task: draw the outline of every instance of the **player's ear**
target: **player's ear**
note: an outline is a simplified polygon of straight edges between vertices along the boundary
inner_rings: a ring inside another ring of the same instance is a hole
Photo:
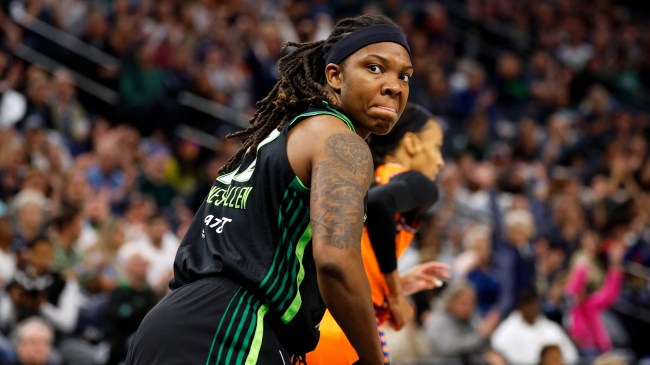
[[[404,149],[407,154],[412,157],[413,156],[420,152],[422,148],[421,143],[419,139],[415,133],[411,132],[406,132],[402,138],[400,143]]]
[[[342,69],[340,65],[331,63],[326,66],[325,71],[326,78],[328,86],[334,90],[337,94],[340,93],[342,80]]]

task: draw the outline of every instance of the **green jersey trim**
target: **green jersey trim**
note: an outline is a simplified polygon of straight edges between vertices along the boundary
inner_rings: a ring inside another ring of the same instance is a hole
[[[345,115],[339,111],[332,107],[325,101],[323,101],[323,106],[325,109],[309,111],[310,112],[305,112],[294,117],[290,123],[291,124],[295,123],[298,120],[317,115],[321,115],[325,114],[334,116],[342,120],[348,127],[351,131],[356,132],[354,125],[350,119]]]
[[[253,365],[257,363],[257,362],[262,345],[263,336],[264,332],[264,318],[265,314],[269,311],[269,307],[265,304],[258,309],[256,318],[257,318],[254,337],[252,341],[252,346],[248,355],[245,362],[245,365]]]
[[[307,190],[295,176],[293,181],[286,188],[283,200],[279,208],[277,224],[280,232],[279,242],[275,250],[273,259],[267,273],[259,285],[260,290],[268,297],[270,305],[287,323],[293,319],[300,308],[302,301],[300,294],[300,287],[305,275],[305,269],[302,261],[306,247],[311,241],[311,236],[308,195]]]
[[[305,193],[308,193],[310,190],[310,188],[306,187],[303,183],[298,176],[295,176],[295,179],[294,179],[299,190],[300,190]]]
[[[229,313],[229,310],[232,304],[235,300],[242,289],[242,287],[239,287],[239,288],[235,293],[228,304],[219,323],[216,331],[215,332],[209,352],[206,361],[206,365],[209,365],[217,338],[221,328],[223,326],[225,318],[226,318],[226,314]],[[220,348],[219,353],[220,354],[221,353],[221,349]]]
[[[298,244],[296,248],[296,256],[298,257],[299,265],[299,271],[296,284],[299,288],[301,284],[304,277],[304,267],[302,261],[304,254],[305,249],[308,244],[311,241],[312,235],[311,225],[308,225],[299,240]],[[299,310],[302,303],[302,299],[299,290],[297,290],[296,295],[293,299],[289,307],[281,317],[281,319],[285,324],[290,322]]]
[[[246,296],[242,295],[239,300],[236,306],[232,315],[231,320],[227,328],[224,336],[224,340],[221,345],[218,353],[217,358],[216,364],[229,363],[231,357],[234,349],[234,341],[238,339],[236,335],[232,336],[230,335],[233,328],[234,323],[242,322],[233,320],[235,318],[239,316],[241,318],[247,318],[249,307],[245,305],[241,308]],[[222,361],[222,355],[224,350],[227,346],[227,343],[231,338],[233,343],[230,347],[229,345],[227,350],[226,359]],[[240,314],[240,307],[242,312]]]

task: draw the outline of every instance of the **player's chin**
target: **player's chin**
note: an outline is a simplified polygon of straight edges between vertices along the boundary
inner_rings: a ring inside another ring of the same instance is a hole
[[[374,123],[372,133],[378,135],[384,135],[390,132],[395,125],[397,121],[397,119],[389,118],[383,118],[379,119],[376,119],[376,123]]]

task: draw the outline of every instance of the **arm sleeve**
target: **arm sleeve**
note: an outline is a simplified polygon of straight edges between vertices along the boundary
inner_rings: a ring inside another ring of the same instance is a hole
[[[41,309],[41,313],[43,317],[51,321],[55,327],[63,332],[68,333],[72,332],[76,326],[79,310],[79,304],[81,299],[81,295],[78,283],[74,280],[70,280],[66,284],[64,289],[61,294],[56,307],[48,302],[42,304]]]
[[[14,305],[7,291],[0,291],[0,329],[4,329],[9,327],[15,323],[15,310]]]
[[[588,267],[585,265],[581,265],[575,267],[571,272],[568,279],[565,288],[566,295],[567,294],[574,297],[578,297],[582,295],[584,291],[586,285],[588,273]]]
[[[624,278],[624,272],[620,269],[612,269],[610,268],[606,274],[602,287],[592,294],[590,301],[595,307],[605,309],[613,305],[620,295],[622,289]]]
[[[497,264],[499,281],[501,285],[501,289],[499,299],[497,304],[502,317],[506,317],[515,306],[516,302],[515,283],[515,279],[516,273],[513,252],[503,249],[495,255],[495,260]],[[507,243],[503,243],[503,245],[507,245]]]
[[[389,273],[397,269],[397,263],[395,239],[396,229],[395,214],[416,211],[420,212],[426,210],[437,201],[438,191],[435,184],[419,172],[409,171],[395,176],[386,184],[373,187],[369,190],[367,208],[368,215],[366,223],[368,234],[382,273]]]

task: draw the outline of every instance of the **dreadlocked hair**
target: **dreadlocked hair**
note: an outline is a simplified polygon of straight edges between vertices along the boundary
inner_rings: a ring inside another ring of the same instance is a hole
[[[388,24],[398,27],[391,19],[382,15],[364,15],[356,17],[343,19],[337,23],[329,37],[325,40],[304,43],[290,42],[283,44],[282,51],[292,46],[296,49],[282,57],[277,62],[279,78],[267,96],[257,103],[258,109],[250,121],[250,126],[246,129],[229,134],[226,138],[236,138],[242,140],[243,144],[234,156],[219,170],[219,174],[231,171],[245,154],[255,155],[259,143],[274,129],[281,130],[287,122],[308,108],[310,104],[317,104],[323,101],[335,105],[326,88],[325,71],[325,58],[327,53],[333,45],[346,35],[357,30],[373,25]]]

